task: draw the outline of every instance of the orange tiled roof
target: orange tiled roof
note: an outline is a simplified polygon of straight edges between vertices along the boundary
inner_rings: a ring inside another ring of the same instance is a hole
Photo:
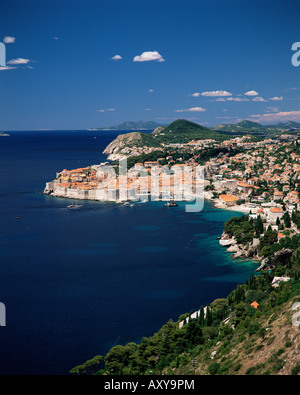
[[[238,200],[239,198],[233,195],[226,194],[222,194],[221,193],[220,198],[223,200],[227,202],[230,202]]]
[[[240,181],[238,185],[242,187],[246,187],[253,188],[253,186],[252,185],[247,183],[243,181]]]
[[[273,213],[281,213],[284,211],[279,207],[274,207],[276,208],[272,208],[270,211]]]

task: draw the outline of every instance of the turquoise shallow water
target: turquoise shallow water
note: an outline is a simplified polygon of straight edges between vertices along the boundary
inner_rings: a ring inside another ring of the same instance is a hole
[[[153,202],[131,207],[109,203],[84,202],[81,210],[67,210],[69,200],[49,197],[42,194],[45,182],[54,178],[56,171],[102,162],[106,159],[100,152],[116,136],[110,133],[81,131],[69,132],[16,132],[6,139],[0,139],[0,301],[6,304],[8,326],[0,328],[1,353],[0,358],[0,374],[66,374],[70,369],[97,354],[105,354],[111,346],[150,336],[171,318],[176,320],[180,314],[194,310],[220,297],[226,297],[237,284],[245,281],[255,270],[257,265],[250,262],[234,261],[216,239],[222,234],[224,222],[235,214],[229,211],[216,210],[208,202],[201,213],[185,213],[185,203],[179,203],[178,207],[166,208],[163,203]]]

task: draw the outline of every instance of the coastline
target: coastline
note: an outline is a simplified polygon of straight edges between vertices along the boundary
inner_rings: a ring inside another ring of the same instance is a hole
[[[252,210],[243,204],[231,206],[228,206],[223,203],[217,199],[213,199],[212,197],[212,193],[210,192],[204,192],[204,199],[205,199],[213,203],[214,208],[219,209],[221,209],[236,212],[248,213]]]
[[[226,243],[230,237],[224,232],[224,222],[223,227],[223,232],[220,238],[219,243],[220,247],[226,248],[226,253],[231,254],[230,258],[261,263],[262,258],[259,258],[257,249],[252,245],[244,246],[240,246],[233,238],[230,243],[222,245],[222,241]],[[44,194],[60,198],[65,198],[74,200],[87,201],[94,201],[105,202],[109,201],[116,204],[129,204],[130,200],[133,204],[137,202],[130,199],[126,200],[108,199],[99,199],[96,194],[87,198],[84,194],[72,193],[57,193],[55,190],[51,191],[47,189],[49,184],[48,182],[44,192]],[[211,203],[214,209],[227,211],[232,213],[232,217],[238,213],[248,214],[251,210],[251,209],[244,205],[240,205],[228,206],[221,202],[217,199],[213,199],[211,192],[203,191],[203,199]],[[256,270],[258,271],[262,267],[262,263]],[[161,202],[165,202],[166,200],[160,199]],[[54,182],[53,180],[51,184]]]
[[[219,241],[221,247],[227,250],[225,251],[231,254],[231,259],[236,260],[250,261],[260,264],[255,271],[260,271],[263,266],[263,258],[258,257],[257,245],[258,245],[257,241],[253,241],[251,245],[241,246],[238,244],[234,238],[230,238],[228,234],[227,235],[224,230]],[[231,211],[234,217],[234,213],[240,213],[247,214],[252,210],[244,205],[237,205],[230,207],[226,206],[221,202],[215,200],[217,199],[213,199],[206,193],[204,198],[208,201],[210,201],[215,209],[219,209],[229,211]]]
[[[139,200],[141,200],[141,196],[135,192],[128,190],[128,195],[125,195],[126,199],[118,199],[119,192],[116,190],[112,193],[110,190],[106,191],[103,188],[99,190],[97,188],[89,190],[83,189],[74,189],[64,186],[62,188],[58,177],[54,180],[46,183],[46,186],[43,193],[54,197],[65,198],[74,200],[87,201],[111,202],[117,204],[126,204],[135,203]],[[229,237],[224,231],[224,222],[223,227],[223,232],[219,243],[221,247],[226,248],[226,252],[232,253],[231,258],[236,259],[250,260],[259,262],[263,259],[258,258],[258,252],[254,245],[254,241],[250,244],[246,246],[241,246],[233,239],[229,241]],[[218,199],[213,198],[213,194],[209,191],[203,191],[202,198],[211,203],[214,209],[227,211],[232,213],[232,218],[237,213],[248,214],[252,210],[244,204],[230,206],[226,204]],[[94,166],[90,166],[90,169],[96,169],[93,171],[98,171],[101,166]],[[169,200],[162,197],[157,201],[165,202]],[[146,202],[150,200],[147,199]]]

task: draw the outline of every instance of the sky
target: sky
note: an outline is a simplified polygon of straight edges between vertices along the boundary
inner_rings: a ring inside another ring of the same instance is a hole
[[[0,41],[6,45],[6,66],[0,66],[0,130],[77,130],[115,125],[125,121],[153,121],[166,125],[181,117],[209,127],[222,123],[234,123],[247,119],[265,124],[272,124],[292,120],[300,122],[300,68],[293,65],[291,59],[296,52],[292,50],[293,43],[300,42],[299,18],[300,1],[256,0],[233,1],[229,0],[172,0],[0,0]]]

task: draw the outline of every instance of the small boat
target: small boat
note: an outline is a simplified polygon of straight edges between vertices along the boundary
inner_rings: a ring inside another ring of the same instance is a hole
[[[82,207],[82,205],[70,204],[72,205],[68,205],[67,208],[70,209],[78,209]]]
[[[179,205],[174,201],[169,201],[171,202],[168,202],[164,205],[167,207],[175,207]]]

